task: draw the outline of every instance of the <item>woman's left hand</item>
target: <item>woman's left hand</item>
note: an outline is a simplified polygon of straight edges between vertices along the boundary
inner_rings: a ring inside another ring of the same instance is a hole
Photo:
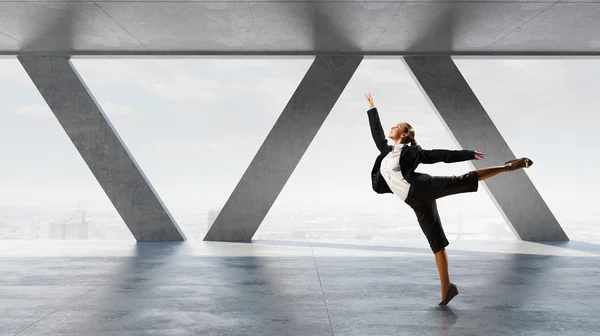
[[[372,97],[370,93],[370,92],[364,97],[366,97],[369,104],[369,108],[372,109],[375,107],[374,104],[374,102]]]
[[[479,151],[475,151],[475,160],[479,160],[480,158],[484,158],[485,154]]]

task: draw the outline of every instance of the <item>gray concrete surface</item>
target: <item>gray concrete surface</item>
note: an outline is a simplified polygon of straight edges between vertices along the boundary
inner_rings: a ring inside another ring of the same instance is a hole
[[[440,296],[435,264],[425,241],[419,241],[376,246],[334,243],[255,242],[251,244],[188,241],[180,243],[140,243],[108,241],[3,241],[0,245],[0,335],[337,335],[600,335],[600,245],[571,242],[558,246],[516,241],[502,242],[482,242],[454,241],[449,253],[451,277],[461,292],[446,309],[437,306]]]
[[[40,1],[17,0],[0,2],[0,54],[35,53],[92,54],[163,54],[284,53],[289,54],[304,53],[349,52],[372,53],[437,52],[493,54],[498,53],[598,53],[600,42],[597,23],[600,18],[600,3],[596,1],[519,0],[439,1],[424,0],[402,1],[359,0],[243,1],[172,1],[168,0],[134,1],[105,0],[89,1]],[[341,34],[350,39],[335,39]]]

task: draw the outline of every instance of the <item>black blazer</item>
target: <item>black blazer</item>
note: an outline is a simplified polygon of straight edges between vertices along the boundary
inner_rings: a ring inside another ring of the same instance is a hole
[[[406,181],[412,185],[416,179],[424,179],[430,175],[415,172],[415,170],[420,163],[431,164],[440,162],[451,163],[465,161],[475,159],[475,152],[471,150],[443,150],[439,149],[433,150],[423,150],[419,145],[413,146],[404,145],[400,155],[400,166],[402,174]],[[383,158],[393,150],[393,146],[389,145],[381,124],[376,107],[367,111],[372,136],[380,153],[377,157],[371,172],[371,178],[373,190],[379,194],[392,193],[392,192],[380,172],[380,168]]]

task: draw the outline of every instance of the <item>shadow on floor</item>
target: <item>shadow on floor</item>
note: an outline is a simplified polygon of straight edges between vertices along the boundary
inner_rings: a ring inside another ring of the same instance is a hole
[[[185,242],[163,242],[159,243],[143,242],[137,242],[134,247],[133,256],[120,258],[120,262],[110,273],[110,277],[91,296],[87,297],[87,302],[82,302],[82,307],[90,313],[86,322],[75,326],[75,329],[100,330],[111,324],[116,328],[128,329],[126,321],[132,321],[139,320],[146,310],[143,304],[143,300],[155,296],[156,287],[152,284],[170,276],[167,270],[171,263],[185,248]]]
[[[564,248],[574,250],[591,253],[598,254],[600,255],[600,244],[596,244],[592,243],[576,241],[567,241],[565,242],[539,242],[539,244],[556,247]]]

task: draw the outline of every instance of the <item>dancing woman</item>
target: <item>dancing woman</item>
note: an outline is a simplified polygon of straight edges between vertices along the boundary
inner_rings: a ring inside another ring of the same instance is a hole
[[[372,136],[380,153],[371,172],[372,186],[375,192],[382,194],[393,193],[412,208],[434,254],[440,279],[442,298],[440,305],[445,305],[458,294],[457,286],[450,282],[448,271],[448,259],[445,249],[449,244],[444,232],[437,208],[436,199],[451,195],[470,192],[476,192],[478,188],[478,181],[482,181],[501,173],[509,172],[530,167],[533,163],[529,158],[522,158],[506,162],[503,166],[485,168],[469,172],[463,175],[443,177],[439,176],[433,176],[415,171],[419,163],[432,164],[440,162],[451,163],[484,158],[484,154],[478,151],[466,150],[425,150],[418,146],[415,137],[415,132],[412,126],[406,122],[402,122],[392,127],[388,135],[395,145],[389,145],[383,131],[377,110],[374,105],[373,99],[370,93],[366,95],[369,105],[368,115]]]

